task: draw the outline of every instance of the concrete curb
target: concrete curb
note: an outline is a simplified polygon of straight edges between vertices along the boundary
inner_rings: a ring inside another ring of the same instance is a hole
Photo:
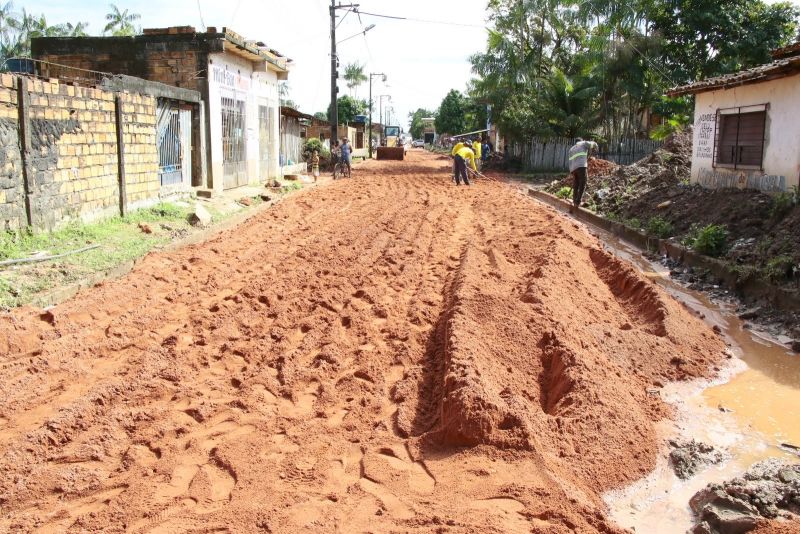
[[[282,201],[295,195],[300,192],[317,186],[314,184],[306,184],[303,189],[289,192],[273,200],[260,204],[253,209],[245,209],[232,215],[227,219],[219,223],[197,231],[177,240],[171,242],[159,248],[152,249],[143,256],[103,271],[99,271],[73,283],[36,296],[30,302],[26,304],[43,308],[57,305],[77,295],[81,290],[89,288],[105,281],[120,279],[130,273],[141,260],[149,254],[155,252],[171,252],[186,246],[201,243],[209,240],[219,234],[243,223]]]
[[[765,301],[781,311],[800,311],[800,292],[779,287],[757,279],[739,281],[739,275],[729,263],[697,253],[673,241],[656,238],[617,222],[611,221],[585,209],[580,208],[571,214],[575,218],[604,230],[623,239],[644,251],[657,252],[688,266],[707,270],[720,281],[720,285],[736,293],[744,302],[751,303]],[[529,189],[529,196],[562,212],[568,212],[572,204],[543,191]]]

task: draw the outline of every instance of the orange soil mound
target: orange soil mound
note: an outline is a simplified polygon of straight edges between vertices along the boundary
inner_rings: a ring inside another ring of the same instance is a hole
[[[23,309],[0,317],[0,530],[32,531],[41,528],[71,532],[167,532],[227,530],[238,532],[392,532],[620,532],[604,513],[600,493],[638,479],[654,466],[657,443],[652,423],[670,412],[648,389],[668,381],[709,373],[724,347],[709,329],[624,263],[602,251],[597,240],[568,220],[497,182],[480,181],[470,188],[451,185],[449,162],[413,152],[405,162],[371,162],[355,170],[353,178],[303,192],[210,242],[170,253],[150,254],[127,278],[103,284],[50,311]]]

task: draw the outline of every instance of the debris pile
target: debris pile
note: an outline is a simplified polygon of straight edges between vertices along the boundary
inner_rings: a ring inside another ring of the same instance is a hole
[[[747,532],[756,528],[765,519],[796,519],[800,511],[800,465],[792,465],[773,459],[756,464],[741,477],[721,484],[712,484],[695,494],[690,501],[691,508],[699,522],[693,530],[693,534],[727,534]]]

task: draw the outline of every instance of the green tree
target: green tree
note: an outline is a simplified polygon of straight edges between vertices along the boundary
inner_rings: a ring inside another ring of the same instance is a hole
[[[434,117],[435,113],[423,108],[418,108],[416,111],[409,113],[410,123],[410,129],[409,129],[411,136],[415,139],[423,138],[423,133],[424,127],[422,119],[427,118]]]
[[[356,115],[360,115],[364,114],[368,106],[366,101],[353,98],[347,95],[345,95],[338,98],[337,103],[337,107],[338,119],[340,124],[345,124],[353,122]],[[330,107],[326,120],[330,120]]]
[[[105,17],[108,22],[103,31],[104,34],[110,33],[114,36],[133,36],[139,33],[139,30],[134,26],[134,22],[141,18],[139,14],[134,13],[130,13],[128,9],[122,11],[114,4],[110,4],[110,11]]]
[[[347,85],[351,92],[351,96],[355,98],[357,97],[357,88],[369,79],[364,72],[364,65],[360,65],[356,63],[352,63],[345,66],[345,72],[343,76],[347,83]]]
[[[465,132],[465,97],[458,91],[453,88],[445,97],[442,102],[436,115],[435,125],[437,132],[452,134],[459,134]]]

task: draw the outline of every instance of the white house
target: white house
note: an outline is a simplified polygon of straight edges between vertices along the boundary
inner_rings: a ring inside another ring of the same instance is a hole
[[[710,188],[747,188],[773,192],[785,191],[794,186],[800,186],[800,47],[799,42],[791,46],[773,51],[773,62],[736,73],[698,81],[669,91],[668,96],[695,95],[694,133],[691,181]]]
[[[230,29],[209,27],[203,33],[190,26],[145,29],[141,35],[129,37],[78,37],[33,39],[32,52],[39,63],[42,76],[71,78],[82,73],[123,74],[195,91],[201,95],[201,100],[188,107],[172,98],[159,98],[158,140],[165,140],[164,176],[185,186],[218,191],[261,182],[280,175],[279,159],[280,127],[279,81],[288,79],[291,60],[260,42],[246,40]],[[185,149],[175,150],[173,138],[185,139]]]

